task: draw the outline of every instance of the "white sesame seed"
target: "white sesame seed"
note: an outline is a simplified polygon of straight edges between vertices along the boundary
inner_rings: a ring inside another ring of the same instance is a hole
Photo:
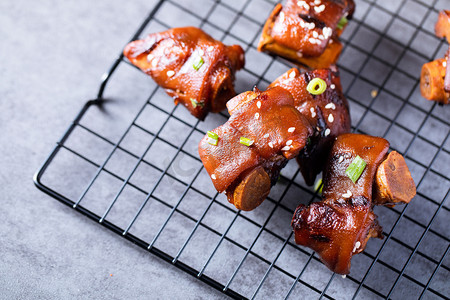
[[[335,85],[333,84],[331,84],[330,87],[331,89],[335,89]]]
[[[292,140],[288,140],[286,143],[287,146],[290,146],[291,145],[293,141]]]
[[[159,62],[159,59],[155,57],[156,58],[153,58],[151,62],[151,66],[154,68],[156,68]]]
[[[344,159],[344,157],[342,156],[340,156],[338,162],[341,163]]]
[[[357,252],[356,251],[361,245],[361,244],[358,240],[355,244],[354,249],[353,247],[353,252]]]
[[[267,132],[264,136],[264,138],[268,138],[269,136],[269,134]]]
[[[291,127],[288,129],[288,133],[289,132],[291,133],[295,131],[295,127]]]
[[[297,56],[299,57],[303,57],[303,53],[301,52],[297,52]]]
[[[268,144],[270,148],[273,148],[273,144],[274,143],[270,142]]]
[[[168,72],[166,73],[168,77],[171,77],[175,75],[175,72],[172,70],[168,70],[170,71],[166,71]]]
[[[312,33],[314,38],[318,38],[318,34],[317,31],[313,31],[313,33]]]
[[[313,107],[311,107],[310,110],[312,118],[314,118],[316,115],[315,111]]]
[[[349,190],[347,190],[347,192],[343,194],[342,195],[343,198],[350,198],[352,196],[352,192]]]
[[[214,181],[216,179],[216,175],[214,174],[212,174],[211,177]]]
[[[147,61],[150,62],[152,61],[153,57],[153,56],[151,53],[147,55]]]
[[[315,23],[309,23],[308,27],[309,25],[309,29],[314,29],[315,27]]]
[[[214,46],[210,46],[207,48],[207,52],[208,51],[210,52],[214,50]]]
[[[328,136],[331,132],[332,131],[328,128],[327,128],[324,133],[325,136]]]
[[[341,275],[344,280],[346,277],[346,275]]]
[[[198,49],[200,50],[198,51],[200,56],[203,56],[204,55],[204,51],[202,49]]]
[[[446,61],[443,61],[442,66],[445,67],[446,67],[447,64]]]
[[[282,22],[283,24],[285,17],[284,12],[280,12],[279,16],[280,14],[280,22]]]
[[[307,10],[309,10],[310,7],[309,6],[305,1],[298,1],[297,4],[298,6],[302,6],[303,7]]]
[[[331,124],[334,120],[334,116],[331,114],[329,114],[328,119],[328,120]]]
[[[255,113],[255,119],[259,119],[260,115],[259,113]]]
[[[325,107],[325,109],[331,109],[335,110],[336,107],[334,103],[328,103]]]
[[[321,4],[321,0],[314,0],[314,4],[316,5],[320,5]]]
[[[286,147],[281,148],[281,151],[286,151],[290,150],[290,147],[288,146],[284,146]]]
[[[260,108],[261,108],[261,101],[257,101],[257,107]]]
[[[293,79],[291,78],[293,78],[297,75],[296,74],[295,70],[291,72],[290,71],[289,78]]]
[[[372,90],[371,93],[371,97],[374,98],[377,96],[378,92],[377,90]]]
[[[314,9],[316,12],[317,13],[323,12],[325,8],[325,6],[323,3],[322,5],[314,7]]]
[[[324,40],[325,39],[324,35],[320,34],[322,35],[320,35],[317,37],[321,40]]]
[[[327,38],[331,36],[332,36],[332,29],[329,27],[324,27],[322,30],[324,37]]]

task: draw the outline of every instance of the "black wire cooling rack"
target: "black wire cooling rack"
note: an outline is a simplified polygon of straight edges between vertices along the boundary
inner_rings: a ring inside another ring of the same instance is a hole
[[[444,55],[448,45],[434,36],[433,28],[439,9],[450,8],[450,1],[380,1],[358,0],[355,15],[342,37],[345,46],[339,62],[342,83],[351,106],[353,131],[385,137],[391,142],[391,147],[404,155],[417,185],[418,194],[409,205],[392,208],[379,207],[375,209],[384,230],[384,240],[371,239],[363,253],[353,258],[351,274],[345,278],[331,273],[310,249],[296,246],[289,222],[298,203],[309,203],[316,198],[313,190],[304,184],[295,162],[290,162],[267,200],[253,212],[239,212],[215,191],[197,153],[197,144],[206,131],[226,122],[226,114],[210,114],[204,122],[199,122],[182,107],[173,105],[172,101],[154,82],[120,55],[103,79],[97,98],[87,102],[35,176],[35,182],[38,188],[116,233],[230,296],[237,298],[303,298],[371,299],[378,298],[406,299],[423,298],[450,298],[449,222],[450,152],[449,129],[450,109],[421,98],[419,90],[420,67],[423,63]],[[268,0],[167,0],[158,2],[131,40],[172,27],[192,25],[200,27],[217,39],[229,44],[238,43],[246,50],[246,68],[237,74],[237,92],[250,90],[255,84],[262,89],[291,66],[287,61],[255,51],[264,22],[276,2]]]

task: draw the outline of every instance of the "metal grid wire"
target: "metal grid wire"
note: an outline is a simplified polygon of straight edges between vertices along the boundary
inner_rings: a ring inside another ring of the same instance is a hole
[[[419,90],[420,67],[423,63],[443,55],[448,45],[434,36],[433,29],[439,9],[450,8],[450,1],[384,1],[358,0],[355,15],[342,37],[344,48],[339,64],[344,91],[350,103],[353,131],[385,137],[391,142],[391,148],[404,155],[417,185],[417,195],[410,204],[393,208],[375,207],[384,231],[384,240],[371,239],[363,253],[353,258],[351,273],[345,279],[330,272],[311,250],[295,244],[290,222],[295,207],[300,203],[306,204],[318,199],[313,190],[305,185],[294,160],[282,171],[282,177],[265,202],[253,212],[239,212],[215,191],[197,153],[197,144],[206,131],[225,123],[227,114],[210,114],[203,123],[195,119],[183,107],[174,106],[170,98],[148,77],[120,56],[105,76],[96,99],[87,103],[66,132],[35,177],[36,184],[40,189],[111,230],[214,287],[235,298],[352,298],[363,299],[386,298],[450,298],[449,222],[450,216],[450,172],[449,107],[443,107],[421,98]],[[262,89],[291,66],[288,62],[256,51],[256,46],[265,20],[276,2],[269,0],[167,0],[159,2],[132,39],[177,26],[197,26],[227,44],[238,43],[246,50],[246,68],[237,73],[236,87],[238,92],[246,91],[256,84]]]

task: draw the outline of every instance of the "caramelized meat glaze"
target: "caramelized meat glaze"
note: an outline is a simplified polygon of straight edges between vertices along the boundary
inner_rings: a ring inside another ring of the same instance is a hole
[[[338,71],[333,65],[330,69],[322,69],[300,73],[297,69],[293,68],[275,80],[269,87],[278,86],[283,87],[291,93],[294,99],[294,105],[306,118],[310,123],[313,129],[314,133],[307,145],[297,158],[302,174],[305,180],[306,184],[310,185],[314,184],[315,178],[323,169],[334,140],[338,135],[349,132],[351,123],[348,102],[343,94]],[[321,78],[326,82],[327,86],[326,91],[319,95],[313,95],[308,92],[306,88],[309,82],[315,78]]]
[[[229,101],[226,105],[231,116],[225,124],[211,131],[218,135],[217,144],[211,143],[211,138],[207,135],[199,142],[199,151],[200,157],[218,192],[226,192],[229,201],[239,209],[246,210],[251,210],[258,206],[267,196],[270,191],[270,187],[276,183],[280,171],[286,164],[288,160],[296,157],[305,146],[307,140],[313,132],[308,120],[295,108],[293,97],[288,91],[280,87],[274,87],[262,92],[256,89],[239,95]],[[241,138],[247,139],[247,145],[241,143]]]
[[[214,39],[197,27],[185,27],[183,28],[174,28],[163,32],[150,34],[144,39],[131,42],[124,48],[124,54],[133,64],[152,77],[158,85],[164,88],[168,95],[174,98],[175,104],[181,103],[196,117],[203,120],[209,111],[218,112],[223,110],[227,101],[235,95],[234,85],[235,72],[244,67],[244,51],[239,45],[228,46]]]
[[[406,203],[415,195],[415,186],[407,167],[395,172],[378,171],[379,167],[385,160],[389,159],[389,164],[399,166],[404,164],[403,157],[395,152],[399,157],[389,158],[388,151],[389,145],[388,141],[382,138],[358,134],[343,134],[336,138],[332,148],[324,175],[323,200],[306,206],[302,204],[297,207],[292,220],[296,243],[310,248],[317,252],[323,263],[332,271],[341,274],[348,274],[350,270],[350,264],[352,256],[363,251],[369,238],[374,237],[382,238],[382,230],[373,211],[373,204]],[[413,193],[402,194],[396,201],[379,200],[375,203],[373,201],[373,191],[376,185],[383,186],[397,195],[397,190],[404,193],[406,189],[414,189]],[[348,167],[357,156],[365,161],[366,165],[360,177],[354,182],[347,176],[346,171]],[[392,183],[377,183],[377,177],[386,173]]]
[[[421,93],[424,98],[435,101],[441,104],[448,104],[450,97],[450,67],[448,59],[450,52],[450,47],[444,58],[440,58],[427,63],[422,66],[420,82]],[[448,43],[450,43],[450,10],[444,10],[439,13],[438,21],[435,25],[435,33],[438,38],[446,38]]]
[[[258,51],[264,51],[278,55],[297,63],[313,69],[318,68],[326,68],[336,63],[342,49],[342,45],[338,38],[344,28],[338,28],[338,24],[342,17],[351,18],[354,11],[354,4],[353,0],[335,0],[307,1],[288,0],[284,6],[280,4],[276,5],[266,22],[263,31],[258,47]]]

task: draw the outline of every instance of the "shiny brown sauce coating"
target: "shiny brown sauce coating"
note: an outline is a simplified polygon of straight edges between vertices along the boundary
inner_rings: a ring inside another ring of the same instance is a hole
[[[376,172],[378,167],[386,157],[389,146],[388,142],[382,138],[356,134],[344,134],[337,137],[330,154],[329,162],[325,171],[324,178],[323,201],[307,206],[301,205],[297,208],[291,223],[294,229],[296,243],[309,247],[318,253],[320,258],[329,269],[340,274],[348,274],[350,270],[350,261],[354,253],[358,253],[363,251],[367,242],[370,237],[382,237],[381,228],[378,224],[377,217],[372,210],[372,190]],[[359,179],[355,183],[344,173],[356,156],[360,156],[367,164]]]
[[[225,124],[211,131],[219,136],[217,145],[211,145],[207,135],[199,142],[199,153],[206,170],[211,177],[215,188],[220,192],[226,191],[229,201],[235,204],[233,197],[247,195],[242,193],[234,193],[241,183],[258,179],[258,183],[275,184],[281,169],[286,164],[288,159],[296,157],[303,148],[308,138],[312,133],[311,127],[306,119],[294,106],[294,100],[289,92],[279,87],[273,87],[264,92],[257,90],[238,95],[227,104],[231,117]],[[238,205],[240,209],[250,210],[256,207],[267,195],[267,189],[262,188],[260,194],[254,194],[252,199],[248,199],[256,206]],[[246,146],[239,141],[242,136],[252,141],[251,146]],[[258,171],[260,177],[256,177],[256,168],[261,168],[268,175],[269,181]]]
[[[124,54],[131,62],[153,78],[157,84],[164,88],[168,95],[172,97],[176,104],[181,103],[196,117],[203,120],[209,111],[218,112],[223,110],[227,101],[235,95],[234,86],[235,72],[244,67],[244,51],[239,45],[228,46],[214,39],[200,29],[195,27],[172,28],[163,32],[150,34],[144,39],[131,42],[124,48]]]
[[[291,69],[271,83],[269,87],[278,86],[282,87],[289,91],[294,98],[295,107],[308,119],[314,131],[307,145],[297,158],[303,176],[307,185],[313,185],[316,177],[323,169],[334,140],[338,135],[349,132],[351,122],[348,103],[343,94],[338,72],[336,66],[329,69],[320,69],[301,73],[295,68]],[[312,95],[307,90],[307,84],[315,78],[321,78],[326,82],[327,86],[325,92],[319,95]]]
[[[282,56],[294,62],[305,65],[310,68],[324,68],[336,63],[342,49],[342,46],[338,39],[343,29],[338,29],[337,26],[341,18],[345,16],[351,18],[355,6],[353,0],[323,0],[316,3],[316,1],[306,1],[288,0],[284,6],[278,4],[274,9],[265,24],[258,48],[259,51],[265,51]]]

